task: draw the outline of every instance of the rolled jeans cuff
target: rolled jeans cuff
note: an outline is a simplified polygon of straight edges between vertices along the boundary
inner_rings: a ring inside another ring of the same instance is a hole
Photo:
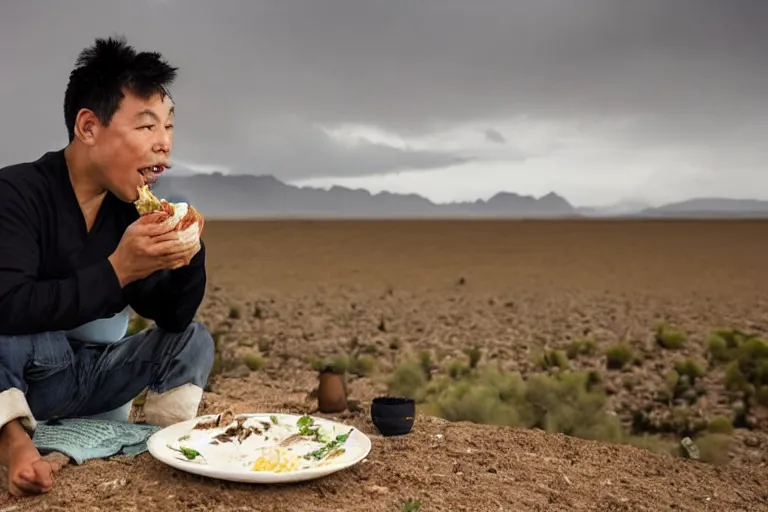
[[[18,419],[23,427],[30,433],[34,432],[37,426],[37,423],[32,413],[24,393],[17,388],[11,388],[4,391],[0,392],[0,430],[8,423],[14,420]]]

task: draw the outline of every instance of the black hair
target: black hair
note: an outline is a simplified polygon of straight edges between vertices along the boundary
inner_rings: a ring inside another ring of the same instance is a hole
[[[82,108],[91,109],[103,125],[109,125],[113,115],[118,108],[126,90],[142,98],[148,98],[155,94],[170,96],[168,89],[175,79],[178,68],[170,66],[158,52],[138,52],[131,46],[127,44],[123,36],[106,38],[97,38],[93,45],[82,50],[70,75],[64,98],[64,115],[70,143],[74,138],[74,126],[77,114]]]

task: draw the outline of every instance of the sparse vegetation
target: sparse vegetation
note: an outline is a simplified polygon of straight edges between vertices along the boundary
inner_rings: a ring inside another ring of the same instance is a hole
[[[707,345],[711,363],[717,365],[724,364],[724,385],[726,390],[739,394],[743,405],[736,415],[736,426],[747,426],[746,420],[753,406],[768,406],[768,343],[756,336],[739,331],[718,330],[710,335]]]
[[[628,344],[620,343],[611,347],[606,350],[606,367],[610,370],[621,370],[633,360],[633,353],[632,349]]]
[[[449,374],[453,380],[457,380],[462,378],[466,376],[471,372],[472,368],[464,362],[455,360],[456,361],[452,361],[449,367]]]
[[[566,354],[569,359],[575,359],[581,356],[590,356],[596,353],[596,345],[593,339],[582,339],[571,342],[566,348]]]
[[[696,438],[695,441],[700,453],[700,461],[716,465],[723,465],[729,461],[729,453],[734,439],[729,435],[718,433],[709,433]]]
[[[753,381],[741,347],[750,337],[768,341],[768,334],[760,291],[759,247],[751,243],[744,223],[707,224],[688,222],[647,223],[635,236],[626,222],[572,223],[513,222],[473,223],[473,228],[410,222],[403,237],[392,234],[406,223],[368,224],[364,230],[352,222],[228,223],[210,222],[211,283],[198,317],[217,337],[214,395],[205,395],[198,413],[273,411],[316,414],[319,380],[307,361],[314,356],[321,366],[343,356],[350,369],[342,379],[326,375],[327,380],[344,381],[359,403],[350,400],[337,420],[363,427],[375,445],[369,463],[358,466],[363,475],[331,498],[331,508],[352,509],[367,500],[400,511],[407,497],[422,500],[421,509],[484,510],[506,505],[498,486],[511,482],[522,501],[562,509],[594,504],[627,509],[649,507],[648,495],[669,508],[748,508],[766,494],[759,484],[765,471],[768,410],[761,405],[765,385],[756,386],[745,407],[743,388]],[[676,463],[626,447],[610,447],[534,432],[445,423],[422,417],[432,406],[445,408],[450,414],[527,427],[538,424],[582,436],[572,425],[578,421],[591,437],[624,443],[668,457],[686,457],[680,437],[688,433],[698,449],[690,461]],[[404,439],[382,439],[371,423],[371,398],[385,394],[402,394],[384,382],[394,376],[398,386],[414,388],[420,399],[413,433]],[[132,478],[130,465],[107,462],[95,469],[73,468],[76,478],[47,498],[52,506],[85,501],[84,509],[98,507],[100,493],[87,492],[101,482]],[[160,478],[158,486],[148,486],[144,502],[247,509],[253,499],[242,493],[206,501],[166,498],[178,494],[173,482]],[[275,491],[287,508],[322,508],[337,485],[313,493],[313,485]],[[686,334],[681,349],[667,349],[657,342],[654,319],[667,321]],[[617,344],[631,347],[632,357],[620,370],[608,370],[606,350]],[[546,351],[564,351],[569,365],[539,370],[536,357]],[[126,487],[109,492],[116,509],[130,508],[137,495]],[[354,354],[375,361],[376,366],[362,378],[352,375]],[[250,352],[269,362],[249,378],[242,357]],[[587,397],[595,397],[593,428],[579,417]],[[696,466],[730,460],[735,464],[717,471]],[[726,330],[712,332],[718,322],[731,322],[744,332]],[[229,318],[230,306],[239,306],[242,318]],[[472,282],[464,287],[453,287],[462,274]],[[227,245],[232,233],[239,233],[236,247]],[[420,484],[429,484],[429,495],[419,494]],[[578,386],[567,379],[574,374],[582,378]],[[701,264],[715,265],[718,272],[708,272]],[[658,486],[658,482],[698,485]],[[398,293],[382,295],[391,284]],[[584,237],[585,228],[601,236]],[[748,228],[755,241],[760,229]],[[473,365],[472,349],[481,350]],[[260,266],[249,263],[258,254]],[[462,247],[448,251],[460,239]]]
[[[465,349],[464,353],[468,356],[469,362],[469,367],[473,369],[476,368],[482,356],[481,350],[477,347],[471,347],[473,348]]]
[[[688,378],[691,385],[695,385],[696,380],[704,376],[705,372],[704,368],[697,362],[690,359],[676,361],[674,366],[676,371],[680,376],[684,376]]]
[[[321,373],[324,372],[330,372],[340,374],[346,373],[349,369],[349,358],[343,355],[339,355],[326,359],[314,359],[310,360],[310,367],[314,370]]]
[[[723,417],[716,417],[711,420],[710,421],[707,429],[709,433],[723,434],[729,435],[733,433],[733,424],[731,419]]]
[[[402,512],[420,512],[422,505],[421,501],[416,500],[412,499],[408,499],[401,502],[401,508]]]
[[[655,329],[655,339],[657,344],[663,348],[673,350],[682,349],[686,339],[685,333],[681,330],[666,323],[659,323]]]
[[[360,377],[368,375],[374,370],[376,362],[371,356],[358,356],[356,357],[352,357],[349,362],[349,372]]]
[[[241,309],[235,306],[233,306],[229,308],[228,318],[232,320],[236,320],[241,318]]]
[[[601,375],[595,371],[583,372],[563,370],[550,375],[542,373],[531,374],[524,378],[520,373],[504,371],[497,365],[488,365],[473,369],[463,361],[453,360],[446,367],[447,374],[433,374],[429,379],[422,360],[412,359],[398,365],[389,383],[388,393],[395,395],[413,397],[422,412],[450,420],[541,429],[587,439],[630,444],[656,452],[680,456],[681,452],[676,440],[688,435],[701,444],[702,460],[720,462],[727,456],[726,441],[731,431],[727,419],[718,419],[708,422],[686,407],[676,407],[660,417],[653,418],[643,411],[637,412],[632,432],[623,430],[618,417],[607,409],[607,396],[603,388]],[[696,361],[683,360],[677,364],[678,370],[670,373],[688,382],[694,381],[703,375],[703,371]],[[626,345],[620,345],[619,358],[624,366],[631,360],[631,353],[627,356]]]
[[[537,364],[540,369],[545,370],[553,369],[564,370],[570,366],[565,352],[558,350],[549,350],[551,351],[546,351],[538,356],[537,360]]]
[[[617,440],[621,439],[621,428],[617,417],[605,410],[606,396],[589,372],[560,372],[552,376],[541,374],[531,375],[526,381],[518,372],[507,372],[496,366],[487,366],[472,372],[457,372],[452,364],[450,376],[440,375],[428,381],[418,361],[409,361],[397,367],[389,386],[389,393],[414,397],[425,411],[452,421],[469,421],[477,423],[541,428],[549,432],[560,432],[589,439]],[[465,377],[457,380],[458,373],[463,373]]]
[[[264,367],[267,363],[265,359],[259,355],[254,353],[248,353],[242,356],[243,363],[252,371],[257,371]]]

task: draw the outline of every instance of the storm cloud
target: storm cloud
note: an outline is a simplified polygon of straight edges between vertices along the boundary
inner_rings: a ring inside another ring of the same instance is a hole
[[[269,173],[286,180],[380,179],[388,173],[450,170],[452,180],[419,181],[421,187],[453,185],[462,191],[460,176],[497,176],[483,187],[522,188],[521,192],[565,191],[585,201],[635,194],[658,199],[722,190],[740,196],[768,186],[764,168],[768,150],[764,141],[768,106],[768,3],[755,0],[648,0],[624,3],[614,0],[475,0],[376,1],[372,0],[278,0],[270,1],[138,0],[133,3],[82,1],[49,2],[7,2],[0,6],[0,117],[0,154],[4,163],[32,157],[66,141],[61,104],[68,73],[78,52],[99,36],[123,34],[138,48],[159,51],[181,70],[173,95],[178,105],[176,154],[182,161],[240,172]],[[358,127],[356,136],[330,136],[339,126]],[[374,141],[361,138],[368,130],[387,135]],[[627,166],[627,158],[643,164]]]

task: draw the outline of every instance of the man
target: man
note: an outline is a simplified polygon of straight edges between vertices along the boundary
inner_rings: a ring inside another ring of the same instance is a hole
[[[138,53],[121,39],[97,39],[94,45],[82,51],[71,74],[64,98],[64,115],[70,143],[62,150],[46,153],[36,161],[0,168],[0,463],[7,467],[9,491],[18,496],[50,491],[58,465],[41,457],[31,439],[38,421],[96,415],[119,408],[149,387],[144,409],[148,423],[162,426],[195,417],[213,361],[213,342],[207,330],[193,320],[203,297],[206,283],[205,248],[198,240],[183,243],[167,225],[140,218],[134,204],[140,186],[154,183],[158,174],[168,167],[173,140],[174,105],[167,91],[177,72],[156,53]],[[122,340],[124,313],[129,306],[140,315],[155,321],[156,327]],[[97,322],[116,322],[119,333],[115,339],[84,339],[83,332]]]

